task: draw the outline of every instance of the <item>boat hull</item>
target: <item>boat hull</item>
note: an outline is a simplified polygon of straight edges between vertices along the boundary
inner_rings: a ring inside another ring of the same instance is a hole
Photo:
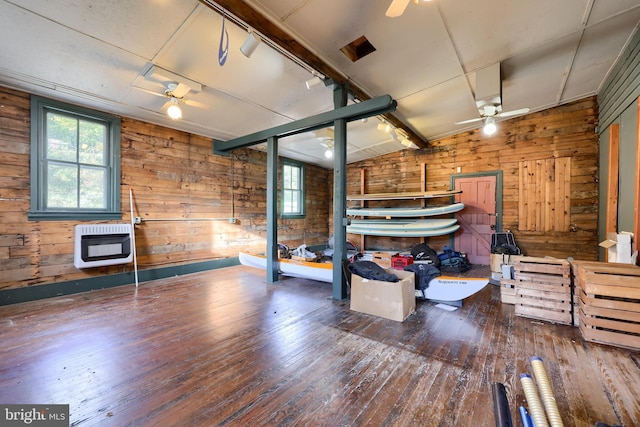
[[[452,277],[446,276],[440,276],[431,280],[427,289],[424,290],[424,298],[432,300],[443,301],[460,301],[478,292],[488,285],[490,279],[480,278]]]
[[[478,292],[488,285],[490,279],[480,278],[472,278],[458,277],[440,276],[431,280],[428,287],[420,297],[427,299],[441,301],[460,301]],[[325,282],[332,283],[333,279],[333,268],[332,264],[307,262],[284,259],[280,259],[278,263],[279,272],[283,275]],[[266,257],[239,252],[239,259],[242,265],[258,268],[266,270]]]
[[[458,212],[465,207],[463,203],[455,203],[446,206],[430,207],[389,207],[367,208],[348,208],[346,211],[347,215],[352,216],[394,217],[400,217],[404,218],[409,217],[417,217],[441,215]]]
[[[459,229],[460,225],[457,224],[452,226],[433,229],[418,229],[414,228],[396,229],[397,230],[371,227],[359,227],[347,226],[347,233],[356,234],[378,236],[403,237],[429,237],[446,235],[453,233]]]
[[[279,259],[277,262],[279,272],[284,275],[289,276],[320,281],[329,283],[333,283],[333,265],[328,263],[323,263],[307,262],[288,259]],[[266,270],[267,262],[266,258],[267,257],[239,252],[239,260],[241,264]]]

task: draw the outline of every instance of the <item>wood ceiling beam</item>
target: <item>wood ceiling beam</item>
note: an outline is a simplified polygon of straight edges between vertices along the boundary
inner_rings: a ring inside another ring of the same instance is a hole
[[[348,85],[348,89],[358,100],[363,101],[369,100],[373,97],[356,85],[340,72],[327,63],[299,42],[288,33],[251,6],[242,0],[214,0],[216,4],[268,39],[273,43],[316,71],[342,85]],[[428,142],[421,137],[410,127],[392,114],[385,114],[381,116],[394,126],[403,130],[408,136],[411,141],[421,148],[428,148]],[[218,13],[221,11],[213,6],[211,0],[200,0],[201,3]]]

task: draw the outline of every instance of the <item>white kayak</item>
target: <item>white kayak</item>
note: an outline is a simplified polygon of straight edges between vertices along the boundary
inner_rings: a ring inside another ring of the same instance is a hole
[[[333,282],[333,265],[329,263],[308,262],[289,259],[278,259],[278,269],[281,274],[288,276],[316,280],[331,283]],[[239,262],[243,265],[259,268],[266,270],[267,261],[265,256],[251,254],[239,252]]]
[[[372,219],[351,219],[349,227],[355,228],[366,228],[392,230],[406,230],[410,229],[423,230],[429,230],[449,227],[453,225],[458,221],[454,218],[446,218],[444,219],[404,219],[400,220]]]

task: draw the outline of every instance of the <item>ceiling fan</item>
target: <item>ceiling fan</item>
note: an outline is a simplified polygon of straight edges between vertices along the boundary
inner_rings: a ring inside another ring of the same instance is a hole
[[[502,84],[500,62],[476,71],[476,82],[475,101],[480,117],[461,121],[454,123],[457,125],[472,123],[478,121],[484,121],[484,133],[491,135],[496,132],[495,118],[509,117],[528,113],[530,108],[525,108],[509,111],[502,111]]]
[[[393,0],[386,12],[386,17],[398,17],[402,15],[411,0]],[[419,0],[413,0],[416,5],[419,3]],[[425,1],[432,1],[430,0],[422,0]]]
[[[165,82],[165,90],[162,92],[158,92],[143,88],[137,87],[140,89],[151,94],[164,97],[169,99],[163,108],[165,108],[173,104],[184,104],[199,108],[208,108],[208,105],[192,100],[184,98],[191,91],[190,87],[182,83],[170,82]]]
[[[524,108],[510,111],[502,112],[502,105],[485,105],[481,107],[480,106],[479,111],[480,117],[457,122],[454,123],[457,125],[472,123],[478,121],[486,120],[487,118],[508,117],[529,113],[529,108]]]

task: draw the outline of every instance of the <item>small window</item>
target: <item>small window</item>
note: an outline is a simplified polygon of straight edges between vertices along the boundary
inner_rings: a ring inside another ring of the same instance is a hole
[[[120,121],[118,117],[55,101],[33,96],[31,103],[31,209],[28,216],[30,220],[69,220],[121,219],[120,204]]]
[[[291,217],[304,217],[304,168],[302,164],[284,160],[282,170],[282,216]]]

